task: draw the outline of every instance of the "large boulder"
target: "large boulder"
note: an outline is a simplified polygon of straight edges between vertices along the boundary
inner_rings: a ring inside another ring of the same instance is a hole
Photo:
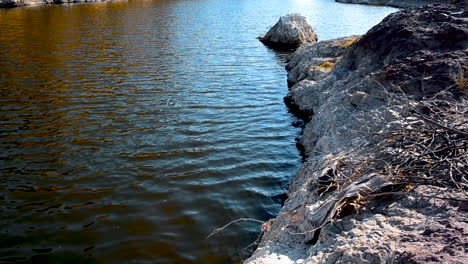
[[[424,5],[441,3],[439,4],[457,4],[462,5],[462,4],[466,5],[466,0],[410,0],[412,1],[404,0],[336,0],[334,1],[342,3],[359,4],[370,5],[389,6],[401,8],[415,7]]]
[[[317,41],[317,36],[310,25],[307,22],[305,17],[299,14],[289,14],[281,17],[277,23],[264,35],[259,36],[259,40],[266,45],[276,49],[293,49],[303,44],[309,43],[313,43]]]

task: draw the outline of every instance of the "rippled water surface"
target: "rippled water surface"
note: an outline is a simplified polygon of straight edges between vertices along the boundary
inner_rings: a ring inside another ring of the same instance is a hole
[[[155,0],[8,9],[0,10],[0,262],[75,263],[229,263],[242,258],[244,250],[258,235],[258,223],[239,223],[207,240],[203,240],[212,230],[240,217],[268,220],[278,212],[284,191],[300,163],[294,140],[300,131],[290,125],[293,119],[281,100],[287,92],[284,54],[276,54],[254,39],[275,23],[280,15],[297,12],[306,15],[321,40],[363,33],[395,9],[389,8],[338,4],[330,0],[201,0],[173,1]]]

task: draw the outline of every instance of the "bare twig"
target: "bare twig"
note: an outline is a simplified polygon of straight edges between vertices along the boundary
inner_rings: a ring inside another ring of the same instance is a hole
[[[453,133],[461,135],[465,137],[468,137],[468,132],[466,132],[453,128],[448,127],[442,124],[423,114],[416,112],[414,114],[423,120],[431,124],[448,131]]]
[[[391,195],[400,195],[398,196],[410,195],[427,198],[432,198],[444,200],[451,200],[460,202],[464,203],[468,203],[468,199],[461,199],[449,197],[435,196],[429,195],[415,194],[408,192],[381,192],[383,193],[370,194],[366,196],[369,197],[375,197]]]
[[[256,222],[262,224],[265,222],[260,220],[249,218],[240,218],[235,220],[234,220],[230,222],[224,226],[220,228],[218,228],[211,232],[205,239],[208,239],[214,235],[222,231],[231,225],[238,222],[245,221]]]

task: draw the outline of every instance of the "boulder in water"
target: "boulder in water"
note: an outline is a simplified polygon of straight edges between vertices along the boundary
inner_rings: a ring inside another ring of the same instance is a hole
[[[305,17],[299,14],[289,14],[281,17],[277,23],[264,35],[259,36],[259,40],[266,45],[276,49],[293,49],[303,44],[309,43],[313,43],[317,41],[317,36],[310,25],[307,22]]]

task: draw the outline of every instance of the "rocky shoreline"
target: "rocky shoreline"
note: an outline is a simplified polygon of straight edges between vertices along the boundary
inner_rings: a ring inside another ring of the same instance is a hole
[[[433,4],[463,4],[465,0],[334,0],[340,3],[359,4],[370,5],[385,6],[389,6],[399,8],[417,7],[418,6]]]
[[[413,1],[405,0],[335,0],[336,2],[345,3],[356,4],[377,5],[381,5],[394,7],[401,8],[414,7],[423,5],[440,3],[445,4],[460,4],[467,0],[411,0]],[[94,2],[98,2],[113,1],[111,0],[0,0],[0,8],[6,8],[26,6],[33,6],[51,4],[77,3]]]
[[[14,7],[29,6],[33,6],[51,4],[68,4],[75,3],[96,2],[101,2],[110,1],[108,0],[0,0],[0,8],[9,8]]]
[[[263,224],[261,243],[246,263],[464,263],[467,258],[468,232],[468,196],[467,154],[468,142],[468,12],[466,7],[450,5],[433,5],[406,9],[390,15],[364,35],[303,45],[291,56],[287,65],[290,90],[285,99],[290,108],[307,122],[300,140],[307,158],[298,171],[288,190],[288,198],[277,217]]]

